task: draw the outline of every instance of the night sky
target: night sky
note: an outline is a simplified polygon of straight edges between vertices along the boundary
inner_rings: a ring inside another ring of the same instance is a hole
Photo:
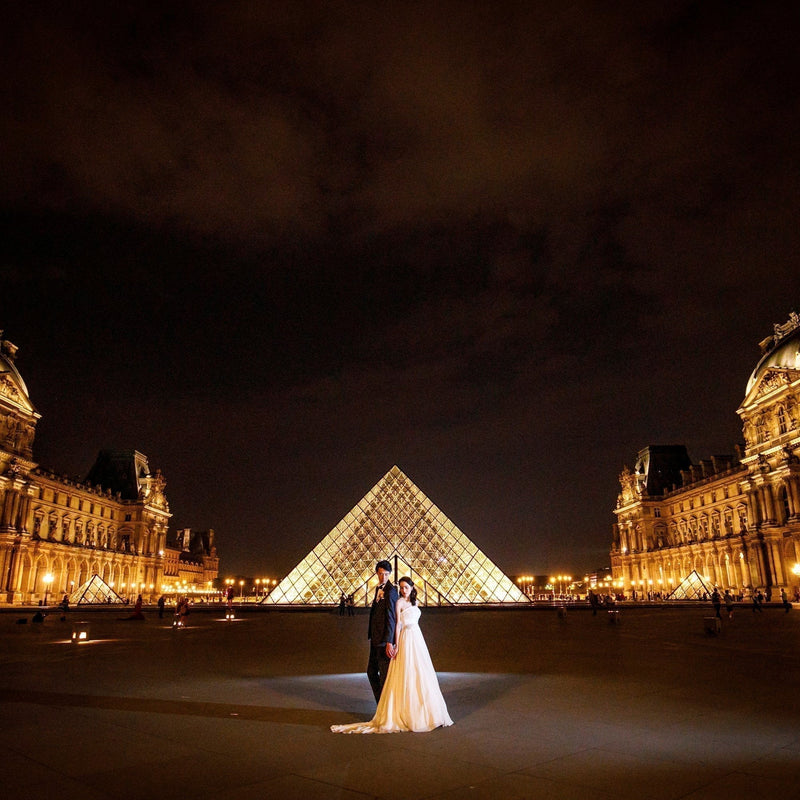
[[[797,40],[800,12],[794,2],[308,2],[258,3],[3,2],[0,22],[4,114],[0,120],[0,328],[20,348],[17,363],[41,417],[33,450],[39,464],[71,476],[84,476],[101,448],[136,448],[165,474],[174,528],[216,529],[224,576],[238,572],[283,577],[395,463],[508,574],[590,570],[607,564],[619,472],[646,444],[686,444],[694,460],[731,452],[742,437],[736,412],[759,354],[757,343],[800,306]]]

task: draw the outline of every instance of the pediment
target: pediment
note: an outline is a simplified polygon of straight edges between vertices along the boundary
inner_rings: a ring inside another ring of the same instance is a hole
[[[742,403],[743,408],[760,401],[765,397],[778,391],[790,385],[800,379],[800,370],[788,368],[773,368],[765,371],[758,381],[753,385]]]
[[[29,398],[24,383],[12,371],[0,371],[0,404],[12,407],[29,415],[39,417]]]

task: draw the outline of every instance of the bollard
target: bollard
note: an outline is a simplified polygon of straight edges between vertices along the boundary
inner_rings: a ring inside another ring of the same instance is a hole
[[[561,619],[566,619],[567,615],[567,610],[565,606],[559,606],[558,609],[558,618]]]
[[[715,636],[721,633],[721,622],[719,618],[715,616],[704,617],[704,628],[707,635]]]
[[[618,625],[620,621],[619,610],[608,610],[608,615],[609,623],[611,624]]]

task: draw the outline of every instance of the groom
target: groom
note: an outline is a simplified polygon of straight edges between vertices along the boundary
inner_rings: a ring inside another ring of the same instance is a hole
[[[368,636],[370,640],[370,655],[367,670],[367,674],[377,703],[379,701],[391,659],[394,654],[394,638],[396,619],[395,605],[398,598],[398,592],[389,580],[392,570],[390,561],[382,560],[377,563],[375,568],[379,584],[375,592],[370,612]]]

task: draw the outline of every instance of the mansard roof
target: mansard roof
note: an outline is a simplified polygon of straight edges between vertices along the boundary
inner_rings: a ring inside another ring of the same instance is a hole
[[[149,475],[149,469],[146,457],[142,454],[135,450],[101,450],[93,466],[87,476],[86,481],[91,485],[99,485],[103,488],[119,494],[123,500],[139,500],[141,481]]]

